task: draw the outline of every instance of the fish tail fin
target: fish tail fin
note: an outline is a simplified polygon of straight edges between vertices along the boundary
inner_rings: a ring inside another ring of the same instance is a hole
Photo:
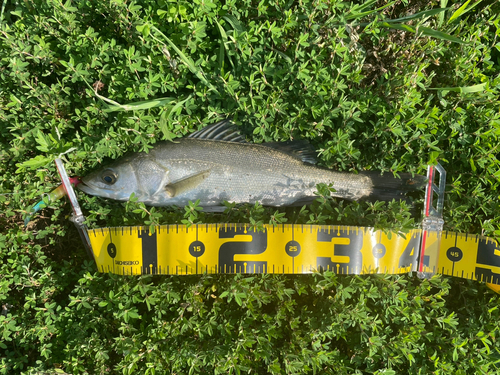
[[[408,193],[420,190],[425,186],[427,179],[425,176],[417,175],[413,175],[410,173],[398,173],[399,177],[395,177],[391,174],[387,173],[383,175],[379,173],[366,173],[366,175],[370,177],[373,185],[372,190],[365,200],[374,201],[379,200],[388,201],[393,199],[408,200],[407,192]]]

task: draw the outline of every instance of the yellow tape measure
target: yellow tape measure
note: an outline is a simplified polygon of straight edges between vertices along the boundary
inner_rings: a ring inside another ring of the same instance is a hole
[[[124,275],[153,274],[179,275],[245,273],[301,274],[327,270],[342,274],[360,274],[383,273],[397,274],[417,271],[419,264],[429,264],[427,259],[419,259],[422,230],[413,230],[403,236],[394,232],[386,233],[366,227],[299,225],[264,226],[264,231],[255,232],[246,224],[201,224],[188,227],[181,225],[158,226],[152,234],[147,227],[124,227],[87,230],[98,268],[102,272]],[[438,260],[436,269],[430,269],[430,273],[438,273],[500,285],[500,248],[495,240],[482,236],[443,232],[439,241],[436,233],[428,235],[425,242],[429,248],[439,242]]]
[[[442,216],[446,173],[440,165],[428,167],[428,179],[424,207],[424,217],[421,230],[414,230],[404,235],[394,232],[386,233],[372,228],[337,226],[299,225],[264,226],[263,231],[254,231],[246,224],[201,224],[188,227],[181,225],[157,226],[152,234],[147,227],[124,227],[87,230],[85,220],[61,160],[56,158],[56,164],[73,209],[72,220],[75,224],[86,248],[93,257],[100,271],[122,275],[156,274],[179,275],[245,273],[299,274],[330,270],[339,274],[404,273],[417,271],[420,277],[429,277],[437,273],[486,282],[491,289],[500,293],[500,248],[495,240],[483,236],[442,232],[443,223]],[[434,183],[435,172],[439,173],[439,186]],[[437,206],[433,206],[433,194],[437,194]]]

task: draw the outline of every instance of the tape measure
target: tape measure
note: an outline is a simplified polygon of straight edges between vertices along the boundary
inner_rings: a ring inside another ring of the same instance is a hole
[[[500,247],[496,240],[487,237],[442,231],[443,225],[442,214],[444,198],[446,172],[440,165],[428,167],[428,182],[426,190],[422,228],[413,230],[407,233],[382,231],[367,227],[330,226],[286,224],[278,226],[264,225],[261,231],[255,231],[247,224],[210,224],[157,226],[151,233],[148,227],[126,227],[91,229],[85,228],[83,215],[61,160],[56,158],[56,164],[64,187],[73,208],[72,220],[76,226],[88,252],[95,260],[99,271],[121,275],[188,275],[244,273],[299,274],[327,271],[348,275],[383,273],[395,274],[418,272],[419,277],[428,278],[436,273],[485,282],[496,292],[500,292]],[[436,171],[439,175],[439,184],[433,183]],[[433,206],[434,195],[438,196],[436,206]]]
[[[366,227],[303,225],[286,224],[274,227],[266,224],[263,231],[254,231],[246,224],[200,224],[189,227],[182,225],[157,226],[152,234],[147,227],[126,227],[93,229],[87,231],[99,271],[123,275],[157,274],[172,275],[221,274],[232,273],[302,274],[323,271],[332,271],[338,274],[364,274],[383,273],[398,274],[418,271],[421,263],[427,264],[430,259],[419,259],[423,231],[418,229],[407,233],[385,232]],[[431,272],[500,285],[500,248],[497,242],[491,238],[448,232],[443,232],[440,237],[429,235],[426,240],[429,246],[440,241],[439,269],[432,268]]]

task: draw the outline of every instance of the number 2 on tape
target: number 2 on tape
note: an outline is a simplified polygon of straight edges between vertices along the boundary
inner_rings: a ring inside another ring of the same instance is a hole
[[[414,230],[402,237],[395,233],[386,233],[368,228],[329,226],[299,225],[265,226],[263,231],[255,231],[243,224],[207,224],[188,227],[182,225],[160,226],[151,234],[147,228],[137,227],[88,230],[99,271],[120,274],[171,274],[230,273],[308,273],[328,270],[341,274],[392,273],[403,273],[415,271],[419,254],[421,230]],[[500,284],[500,249],[497,242],[489,238],[446,232],[442,234],[438,273],[464,278]]]

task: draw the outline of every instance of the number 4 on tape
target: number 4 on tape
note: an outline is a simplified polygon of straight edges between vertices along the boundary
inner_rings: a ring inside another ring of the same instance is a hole
[[[492,289],[498,292],[500,288],[500,248],[495,240],[485,237],[445,232],[434,229],[432,220],[423,224],[424,236],[428,244],[423,247],[424,253],[420,255],[421,230],[414,230],[405,234],[376,231],[372,228],[302,225],[265,226],[263,231],[255,232],[246,225],[234,224],[211,224],[188,227],[181,225],[158,226],[152,234],[148,228],[138,227],[107,228],[88,230],[84,224],[84,218],[61,160],[56,158],[56,164],[74,211],[72,218],[88,251],[93,256],[100,271],[122,275],[153,274],[181,275],[211,273],[280,273],[285,274],[308,273],[325,270],[343,274],[404,273],[418,271],[425,278],[432,272],[487,282]],[[442,197],[444,193],[443,174],[437,166],[441,181],[437,188],[438,198],[437,211],[442,210]],[[431,197],[426,203],[426,217],[436,218]],[[436,190],[432,176],[427,189],[427,197]]]
[[[102,228],[88,231],[95,259],[100,271],[124,275],[151,274],[184,275],[211,273],[269,273],[292,274],[330,271],[340,274],[403,273],[418,271],[419,264],[419,249],[422,230],[413,230],[403,236],[399,233],[386,233],[369,228],[333,226],[299,225],[264,226],[264,231],[254,232],[247,225],[236,224],[202,224],[189,227],[182,225],[156,226],[154,234],[142,227]],[[448,232],[441,232],[438,259],[439,268],[433,272],[500,285],[500,247],[496,241],[486,237]]]

